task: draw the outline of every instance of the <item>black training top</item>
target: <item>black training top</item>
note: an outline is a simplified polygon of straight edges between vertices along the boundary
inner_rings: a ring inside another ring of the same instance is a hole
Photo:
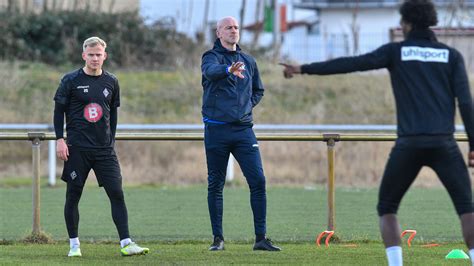
[[[54,124],[56,133],[56,138],[62,138],[63,134],[64,112],[66,115],[67,145],[85,148],[106,148],[113,147],[116,125],[117,121],[116,116],[117,107],[120,106],[120,91],[117,78],[113,75],[105,71],[99,76],[90,76],[84,73],[83,69],[80,69],[67,74],[63,77],[55,95],[54,99],[56,103]]]
[[[461,115],[469,138],[470,150],[474,150],[474,134],[473,107],[468,79],[462,55],[456,50],[437,41],[434,33],[428,29],[411,31],[406,40],[387,44],[380,47],[374,51],[360,56],[339,58],[332,60],[304,65],[301,68],[302,73],[325,75],[385,68],[389,69],[392,87],[396,102],[398,126],[397,132],[400,137],[419,136],[452,136],[455,130],[454,118],[455,114],[455,99],[457,99]]]

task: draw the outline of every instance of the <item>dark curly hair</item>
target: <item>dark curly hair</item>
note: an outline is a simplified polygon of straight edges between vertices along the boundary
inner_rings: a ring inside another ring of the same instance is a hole
[[[438,23],[437,14],[434,4],[429,0],[405,0],[401,6],[399,10],[403,21],[411,24],[415,28],[427,28],[431,26],[435,26]]]

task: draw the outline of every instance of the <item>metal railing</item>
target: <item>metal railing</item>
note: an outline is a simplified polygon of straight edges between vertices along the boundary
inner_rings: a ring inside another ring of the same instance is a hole
[[[257,133],[256,136],[259,141],[323,141],[327,143],[328,168],[328,230],[334,231],[335,227],[335,146],[338,141],[393,141],[397,138],[396,134],[366,133],[351,134],[331,133]],[[36,132],[18,133],[0,132],[0,140],[27,140],[32,142],[32,149],[33,207],[33,234],[38,234],[40,231],[40,168],[40,146],[42,141],[55,139],[54,133]],[[118,132],[116,138],[118,140],[161,141],[203,141],[204,137],[203,133],[160,133],[130,132],[126,133]],[[468,141],[467,135],[458,133],[454,135],[457,141]]]
[[[348,131],[352,132],[357,131],[389,131],[394,132],[396,129],[396,125],[390,124],[386,125],[374,124],[305,124],[255,124],[253,128],[257,131],[315,131],[322,131],[326,132],[337,131]],[[118,131],[201,131],[205,128],[203,124],[120,124],[116,127]],[[19,123],[0,123],[0,131],[12,130],[13,131],[45,131],[52,132],[54,128],[53,124],[30,123],[31,124]],[[464,125],[456,125],[455,128],[457,132],[464,132]]]
[[[356,124],[326,124],[322,125],[304,124],[256,124],[254,127],[255,131],[288,132],[377,132],[396,132],[396,125],[386,125],[368,124],[364,125]],[[132,131],[171,132],[202,132],[204,128],[204,124],[118,124],[117,131]],[[30,124],[18,123],[0,123],[0,131],[26,131],[43,131],[52,132],[55,127],[51,124],[32,123]],[[54,138],[50,138],[47,134],[49,140],[48,147],[48,185],[52,186],[56,186],[56,159],[55,148],[56,144]],[[232,154],[229,159],[227,171],[226,175],[226,179],[230,181],[234,179],[234,159]],[[456,132],[464,132],[464,125],[456,125]]]

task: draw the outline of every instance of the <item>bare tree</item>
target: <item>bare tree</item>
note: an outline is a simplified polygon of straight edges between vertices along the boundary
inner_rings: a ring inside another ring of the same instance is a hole
[[[448,5],[447,10],[445,17],[446,26],[451,28],[454,20],[457,16],[457,5],[454,3],[452,2]]]
[[[209,10],[209,0],[206,0],[205,3],[204,10],[204,14],[202,27],[203,31],[205,31],[207,27],[208,16]]]
[[[454,27],[462,28],[464,26],[462,25],[463,17],[467,9],[464,8],[464,0],[458,0],[448,3],[446,14],[445,12],[444,22],[446,26],[443,32],[442,41],[449,45],[455,46],[458,50],[460,48],[459,46],[462,42],[459,41],[463,38],[461,31],[456,31],[454,36],[452,29]],[[471,61],[469,55],[465,59],[468,63],[466,64],[470,65],[469,61]]]
[[[280,14],[279,16],[280,11],[279,7],[278,0],[272,0],[272,5],[273,19],[272,24],[273,22],[273,62],[277,63],[280,59],[280,55],[281,43],[282,42],[281,38],[280,19]]]
[[[47,12],[48,10],[48,2],[50,1],[46,0],[43,0],[43,12]]]
[[[91,7],[91,2],[92,1],[88,0],[85,2],[85,9],[88,13],[90,11]]]
[[[191,28],[192,26],[192,22],[193,6],[193,1],[191,0],[189,3],[189,7],[187,19],[188,19],[188,28]]]
[[[357,22],[357,19],[359,11],[359,0],[357,0],[353,9],[352,16],[352,21],[350,26],[351,30],[352,37],[353,41],[353,55],[357,55],[359,52],[359,44],[360,30],[360,26]]]
[[[24,13],[29,13],[30,9],[30,1],[28,0],[24,0],[23,3],[23,7]],[[9,1],[10,3],[10,0]]]
[[[208,18],[209,8],[209,0],[207,0],[205,1],[204,12],[203,23],[202,25],[201,32],[197,34],[196,38],[199,43],[204,43],[207,29]]]
[[[8,12],[12,13],[14,12],[18,12],[19,8],[17,2],[14,0],[8,0],[7,4],[7,8]]]
[[[263,20],[260,28],[260,18],[262,11],[262,7],[264,3],[264,1],[256,1],[255,18],[255,24],[256,26],[254,30],[254,33],[252,41],[252,47],[256,47],[258,44],[259,38],[261,33],[263,29]]]
[[[464,0],[457,0],[449,3],[445,16],[444,20],[447,27],[453,27],[455,26],[460,27],[464,27],[463,23],[466,19],[467,18],[471,18],[472,16],[470,13],[468,8],[466,8],[466,1]]]
[[[109,7],[109,13],[113,13],[115,5],[116,0],[111,0]]]
[[[242,38],[243,33],[244,21],[246,5],[246,0],[242,0],[242,5],[240,11],[240,38]]]
[[[8,0],[7,3],[7,9],[10,13],[12,10],[12,8],[14,4],[14,1],[12,0]]]

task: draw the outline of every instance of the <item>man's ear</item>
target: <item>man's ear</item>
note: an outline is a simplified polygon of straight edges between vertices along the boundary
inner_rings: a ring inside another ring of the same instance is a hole
[[[403,31],[405,32],[403,33],[407,33],[411,31],[412,29],[412,24],[403,20],[402,18],[400,21],[400,26],[401,26]]]
[[[108,56],[107,52],[104,51],[104,60],[106,60]]]
[[[82,58],[85,62],[86,59],[86,56],[85,52],[82,52]]]

